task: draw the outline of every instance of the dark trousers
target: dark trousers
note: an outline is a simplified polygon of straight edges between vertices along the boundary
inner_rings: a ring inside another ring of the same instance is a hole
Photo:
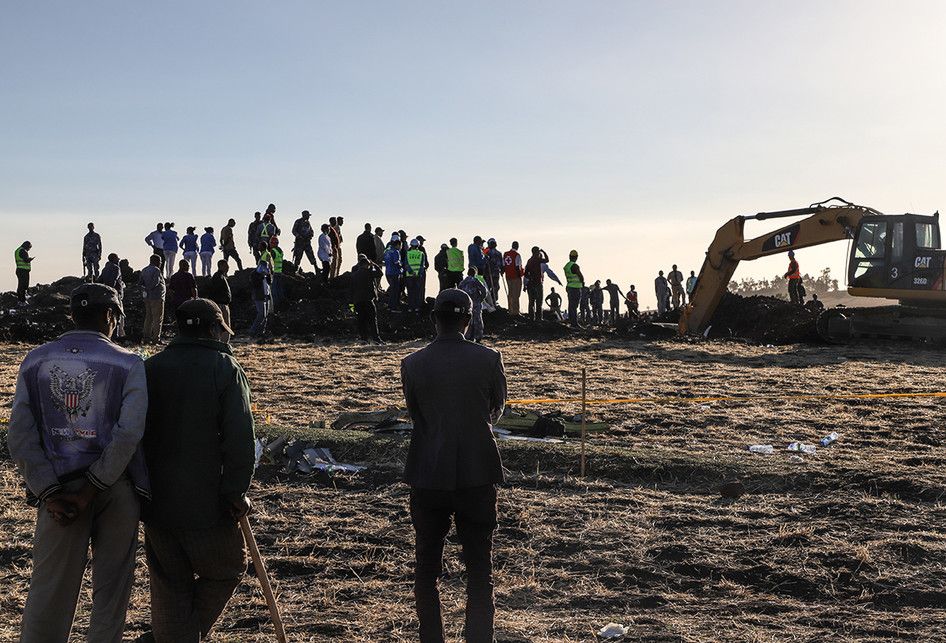
[[[236,262],[238,270],[243,270],[243,266],[241,258],[235,247],[233,248],[223,248],[223,259],[228,260],[231,258]]]
[[[381,342],[377,322],[377,317],[375,304],[372,300],[367,302],[358,302],[353,305],[356,313],[360,338],[366,341],[372,340]]]
[[[581,299],[581,290],[577,288],[566,288],[568,303],[568,321],[571,326],[579,326],[578,314],[578,310]]]
[[[492,643],[495,611],[492,575],[492,537],[497,524],[497,500],[496,489],[492,484],[474,488],[450,491],[411,489],[410,509],[416,537],[415,600],[420,629],[419,636],[420,643],[443,643],[445,639],[437,581],[442,572],[442,562],[445,539],[450,529],[451,517],[455,523],[467,573],[467,592],[465,638],[469,643]]]
[[[279,308],[283,302],[285,295],[285,285],[283,273],[275,273],[273,276],[272,289],[271,287],[272,306],[273,310]]]
[[[408,311],[420,311],[422,304],[421,276],[409,276],[404,279],[407,291],[408,301]]]
[[[20,302],[25,302],[27,292],[30,282],[30,271],[23,269],[16,269],[15,273],[17,280],[17,289],[16,293],[17,297]]]
[[[595,324],[599,325],[603,323],[603,305],[595,303],[592,307],[592,318]]]
[[[790,279],[789,282],[788,289],[791,303],[800,304],[804,303],[804,299],[801,293],[802,279]]]
[[[321,261],[322,264],[321,275],[327,283],[331,275],[332,265],[331,261]]]
[[[152,626],[156,643],[197,643],[208,634],[231,598],[246,569],[243,535],[239,526],[233,523],[200,530],[169,530],[149,525],[145,528],[146,557],[150,576]]]
[[[165,267],[165,258],[164,254],[163,249],[154,248],[152,256],[158,257],[160,261],[158,267],[163,271]]]
[[[544,295],[542,282],[538,283],[531,283],[527,286],[528,304],[528,316],[534,319],[542,319],[543,293]]]
[[[399,310],[400,306],[401,290],[402,286],[400,276],[386,276],[388,287],[388,306],[391,311]]]
[[[318,269],[318,264],[310,241],[302,243],[297,242],[294,247],[293,254],[293,261],[297,269],[301,269],[301,262],[303,257],[306,257],[314,268]]]
[[[463,272],[446,271],[447,278],[448,288],[456,288],[462,280],[463,276]]]
[[[439,290],[442,291],[449,288],[452,288],[453,286],[451,282],[451,272],[443,271],[438,273]]]

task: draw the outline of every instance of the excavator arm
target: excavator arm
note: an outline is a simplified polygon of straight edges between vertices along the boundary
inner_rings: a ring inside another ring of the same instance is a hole
[[[839,240],[852,238],[862,217],[880,212],[835,197],[800,209],[763,213],[750,216],[738,216],[721,226],[708,250],[689,304],[684,309],[679,326],[680,334],[700,334],[706,328],[726,290],[740,261],[749,260]],[[763,220],[805,216],[805,218],[765,235],[746,241],[744,237],[744,225],[747,220]]]

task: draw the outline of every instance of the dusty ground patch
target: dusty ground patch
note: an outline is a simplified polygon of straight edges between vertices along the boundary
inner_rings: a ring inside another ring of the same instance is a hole
[[[499,640],[506,641],[586,641],[609,620],[629,624],[634,639],[658,641],[879,640],[938,640],[946,624],[946,551],[943,464],[946,460],[943,400],[936,399],[832,401],[764,400],[703,406],[681,400],[678,404],[602,407],[597,413],[614,424],[613,432],[593,438],[588,481],[575,480],[576,447],[502,446],[512,478],[501,494],[503,516],[496,547]],[[343,456],[376,464],[375,473],[353,481],[286,478],[267,471],[256,485],[258,538],[271,561],[293,640],[414,641],[411,595],[411,531],[406,510],[406,489],[393,478],[404,449],[399,441],[307,428],[346,410],[372,409],[399,403],[398,361],[421,342],[372,349],[348,344],[239,346],[237,351],[252,380],[263,431],[306,430]],[[502,343],[513,397],[572,397],[578,391],[578,368],[587,367],[592,396],[673,396],[946,390],[942,352],[909,346],[760,348],[738,345],[566,340],[542,343]],[[0,639],[13,641],[29,575],[32,514],[22,503],[17,475],[6,457],[0,465]],[[219,641],[271,641],[264,606],[251,579],[244,584],[217,631]],[[764,442],[782,446],[795,439],[813,442],[832,430],[842,434],[838,444],[798,463],[782,451],[770,456],[749,456],[746,444]],[[450,548],[443,598],[454,635],[462,619],[462,576],[455,546]],[[16,367],[26,348],[5,345],[0,348],[0,402],[8,407]],[[146,577],[140,572],[129,617],[129,634],[138,634],[148,623]],[[734,502],[720,500],[715,486],[734,477],[743,480],[750,493]]]

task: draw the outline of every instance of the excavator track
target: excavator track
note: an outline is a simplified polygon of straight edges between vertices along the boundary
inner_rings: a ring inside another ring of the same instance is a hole
[[[840,307],[824,311],[817,320],[817,329],[820,336],[827,341],[833,343],[848,343],[866,339],[884,339],[930,341],[942,342],[946,340],[946,309],[902,306],[855,308]]]

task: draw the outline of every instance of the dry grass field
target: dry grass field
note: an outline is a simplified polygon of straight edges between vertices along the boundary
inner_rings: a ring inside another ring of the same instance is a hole
[[[946,411],[943,398],[833,400],[791,399],[793,395],[946,390],[942,351],[912,345],[757,347],[733,343],[631,342],[574,339],[549,342],[501,342],[513,398],[570,398],[580,393],[580,368],[587,367],[591,397],[680,397],[676,403],[600,406],[594,413],[614,428],[590,439],[588,477],[579,480],[577,444],[500,443],[510,478],[501,491],[501,524],[496,536],[497,632],[498,641],[592,641],[598,629],[613,620],[630,627],[629,641],[799,641],[946,640],[946,473]],[[415,641],[411,588],[412,535],[407,508],[407,490],[396,478],[407,444],[400,438],[318,428],[344,411],[380,409],[400,402],[398,362],[422,343],[367,347],[345,344],[279,343],[236,347],[253,385],[261,434],[303,433],[332,449],[339,461],[368,463],[368,472],[349,478],[287,476],[265,467],[254,484],[256,535],[269,561],[292,641]],[[28,584],[33,513],[23,503],[19,479],[5,454],[0,472],[0,640],[13,641]],[[217,629],[214,641],[274,641],[256,579],[248,576]],[[462,624],[463,577],[456,544],[448,547],[443,593],[450,634],[457,638]],[[129,617],[129,640],[148,628],[147,578],[142,557]],[[16,368],[27,347],[0,346],[0,403],[7,414]],[[815,442],[833,430],[841,435],[837,443],[799,461],[783,449],[791,441]],[[737,500],[722,500],[716,487],[740,479],[749,492]],[[699,404],[685,398],[708,395],[758,396],[750,400]],[[745,448],[758,442],[776,445],[773,455],[751,455]],[[88,620],[83,599],[76,631]]]

